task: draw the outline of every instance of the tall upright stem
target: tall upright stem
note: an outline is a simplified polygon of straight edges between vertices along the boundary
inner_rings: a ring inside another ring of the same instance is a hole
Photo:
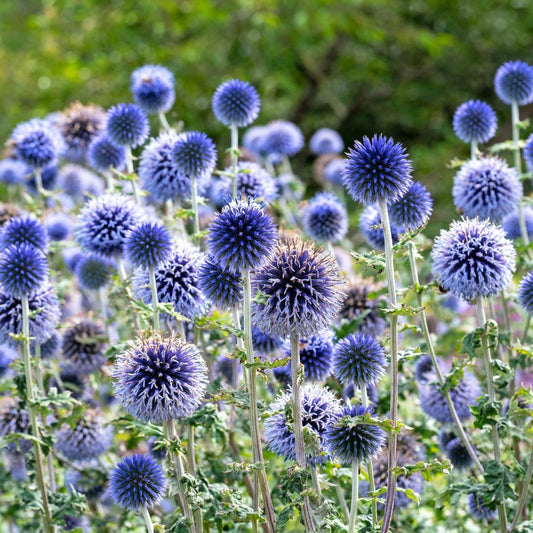
[[[366,463],[369,488],[371,492],[375,492],[375,484],[373,468],[372,460],[373,459],[369,458]],[[378,524],[377,506],[377,500],[373,495],[371,504],[372,512],[372,522],[374,528]],[[366,386],[364,383],[360,383],[361,399],[362,405],[364,408],[368,408],[368,400]],[[354,387],[355,390],[355,384]]]
[[[153,315],[153,325],[155,332],[159,331],[160,327],[159,317],[158,300],[158,296],[156,283],[155,272],[153,266],[149,266],[149,276],[151,292],[152,297]]]
[[[131,177],[134,173],[133,159],[132,154],[131,148],[128,144],[125,148],[126,150],[126,166],[128,175]],[[136,180],[131,178],[132,191],[134,196],[135,203],[140,206],[140,200],[139,193],[137,187]]]
[[[44,200],[44,189],[42,181],[42,170],[40,167],[36,167],[34,171],[35,180],[36,188],[38,195],[38,196]]]
[[[390,308],[395,309],[397,305],[393,255],[393,244],[386,201],[381,200],[379,206],[384,234],[384,242],[386,265],[385,269],[387,280]],[[391,348],[390,383],[391,390],[390,397],[390,413],[392,424],[396,426],[398,419],[398,388],[399,384],[398,367],[398,318],[396,314],[391,314],[390,338]],[[397,435],[395,431],[389,432],[388,457],[387,492],[383,522],[381,531],[384,533],[388,532],[390,528],[394,506],[396,478],[393,473],[396,462]]]
[[[167,120],[165,113],[161,112],[158,115],[159,119],[164,130],[168,132],[172,129]]]
[[[194,426],[191,424],[187,424],[187,456],[188,470],[190,474],[194,477],[196,477],[195,443],[194,434]],[[194,519],[197,532],[201,533],[203,530],[203,515],[201,507],[199,507],[193,511]]]
[[[349,520],[348,533],[354,533],[357,515],[358,501],[358,488],[359,462],[356,458],[352,462],[352,491],[350,509],[350,515]]]
[[[527,500],[528,493],[530,488],[533,472],[533,444],[532,444],[530,456],[525,478],[522,486],[520,495],[516,510],[516,513],[509,529],[509,533],[512,533],[515,529],[517,525]]]
[[[146,506],[142,506],[141,508],[141,512],[145,522],[147,530],[148,533],[153,533],[154,529],[152,521],[150,515]]]
[[[197,235],[200,233],[199,217],[198,208],[198,192],[197,179],[194,174],[191,178],[191,195],[192,207],[194,215],[194,224],[193,226],[194,230],[194,234]]]
[[[471,141],[471,158],[472,160],[476,159],[477,155],[477,150],[478,150],[476,141]]]
[[[106,287],[100,287],[98,290],[98,298],[100,306],[100,312],[102,320],[104,324],[106,338],[109,343],[110,338],[110,334],[108,318],[108,312],[107,308],[108,304],[107,299],[107,291]]]
[[[235,199],[237,195],[237,177],[238,155],[238,127],[232,123],[231,128],[231,162],[232,184],[232,198]]]

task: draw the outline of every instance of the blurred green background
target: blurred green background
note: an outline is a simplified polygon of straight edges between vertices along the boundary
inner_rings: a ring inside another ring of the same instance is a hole
[[[427,184],[437,200],[433,229],[455,216],[449,197],[454,171],[445,165],[455,156],[468,156],[468,148],[455,138],[450,124],[456,106],[472,97],[483,99],[493,105],[499,117],[498,141],[510,137],[510,111],[496,99],[493,89],[493,77],[498,65],[513,58],[533,62],[533,11],[530,0],[503,1],[499,0],[331,0],[131,0],[3,0],[0,4],[0,140],[4,141],[18,122],[65,108],[70,101],[93,102],[105,107],[130,99],[129,82],[130,71],[146,63],[160,63],[173,71],[177,81],[177,99],[169,120],[184,120],[186,128],[204,130],[224,148],[229,133],[215,121],[210,108],[211,95],[221,81],[236,76],[255,84],[264,103],[258,124],[280,117],[298,122],[307,138],[319,127],[326,126],[339,130],[348,145],[363,135],[381,131],[404,143],[413,157],[417,178]],[[306,150],[297,157],[294,165],[304,179],[309,178],[312,159]],[[532,106],[521,109],[524,118],[533,112]]]

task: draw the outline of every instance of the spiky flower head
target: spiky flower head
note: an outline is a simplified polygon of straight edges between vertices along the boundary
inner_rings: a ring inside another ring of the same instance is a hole
[[[424,354],[416,362],[414,374],[417,381],[422,384],[428,384],[435,380],[435,373],[431,356]]]
[[[80,198],[89,191],[96,181],[101,179],[83,166],[74,164],[68,164],[61,168],[58,173],[57,188],[69,195],[73,197]]]
[[[327,163],[324,169],[324,175],[327,180],[334,185],[343,186],[343,175],[345,164],[345,159],[340,157],[333,159],[328,163]]]
[[[325,435],[325,441],[327,449],[345,465],[351,465],[353,461],[357,460],[362,462],[376,456],[386,442],[386,434],[380,427],[362,423],[352,424],[354,423],[345,417],[356,417],[365,415],[367,413],[372,414],[372,410],[359,405],[346,405],[338,414],[336,418],[327,429]]]
[[[82,255],[76,263],[74,271],[79,282],[82,288],[95,291],[107,285],[110,280],[112,270],[114,266],[112,262],[106,259],[93,254],[87,256]]]
[[[131,89],[135,101],[146,113],[151,114],[165,113],[171,108],[175,101],[174,76],[167,68],[157,65],[144,65],[133,72],[131,76]]]
[[[359,230],[369,245],[377,250],[384,250],[384,231],[383,231],[381,215],[379,209],[373,205],[369,205],[364,208],[360,216],[359,223]],[[404,228],[398,226],[391,221],[390,226],[391,233],[393,244],[397,243],[399,239],[399,235],[404,232]]]
[[[134,454],[123,458],[116,466],[110,475],[109,484],[110,493],[114,501],[121,507],[131,510],[136,510],[143,507],[153,507],[160,502],[165,492],[166,480],[163,468],[149,455]]]
[[[336,377],[343,384],[351,382],[360,385],[376,384],[380,379],[384,372],[386,364],[385,351],[381,343],[369,335],[359,332],[355,334],[350,334],[346,337],[340,340],[335,346],[335,350],[333,360],[333,370]]]
[[[524,276],[520,282],[518,290],[518,300],[521,307],[529,314],[533,314],[533,271],[528,273]]]
[[[48,236],[44,226],[35,216],[27,215],[23,215],[12,218],[3,225],[0,234],[0,243],[2,250],[12,245],[17,246],[23,244],[27,244],[45,253],[47,252],[48,242]]]
[[[463,215],[471,218],[478,217],[482,219],[489,218],[494,221],[498,222],[505,216],[515,210],[523,194],[522,184],[515,169],[508,166],[506,162],[496,157],[486,157],[478,159],[470,160],[464,164],[454,178],[454,183],[452,191],[455,205]]]
[[[518,208],[502,220],[501,225],[505,232],[508,239],[516,240],[521,238],[520,219]],[[533,208],[527,205],[522,207],[522,211],[525,221],[526,229],[529,239],[533,241]]]
[[[102,135],[97,138],[89,145],[87,158],[91,167],[98,171],[105,172],[113,168],[119,171],[125,170],[126,162],[126,152],[125,147],[114,143],[108,135]]]
[[[305,232],[313,239],[322,242],[331,243],[340,241],[346,234],[348,230],[348,218],[346,210],[344,206],[336,196],[327,192],[317,194],[314,198],[312,198],[302,212],[302,221]]]
[[[69,238],[73,225],[72,218],[67,214],[63,212],[56,212],[47,216],[45,222],[45,226],[48,237],[53,241],[59,241],[66,240]]]
[[[217,214],[209,227],[209,232],[207,238],[207,246],[213,259],[224,268],[234,271],[246,270],[257,268],[266,257],[271,253],[277,238],[277,231],[271,217],[264,211],[264,206],[248,198],[248,201],[233,200],[223,208],[221,212]]]
[[[216,166],[217,156],[217,151],[214,143],[205,133],[197,131],[190,131],[179,135],[174,144],[172,150],[172,159],[178,170],[183,174],[190,177],[194,176],[198,178],[210,175]]]
[[[81,211],[75,227],[75,239],[85,251],[105,257],[121,254],[129,231],[135,227],[141,218],[138,209],[130,198],[117,193],[112,193],[90,200]]]
[[[29,175],[31,171],[25,163],[14,159],[7,158],[0,161],[0,182],[6,185],[14,185],[23,183],[27,175]]]
[[[338,132],[329,128],[320,128],[310,137],[309,145],[311,152],[317,155],[336,153],[340,153],[344,148],[344,142]]]
[[[480,494],[473,493],[469,493],[467,499],[468,510],[470,515],[476,519],[483,522],[487,522],[492,521],[496,519],[498,515],[497,509],[489,509],[485,504],[483,498]]]
[[[106,117],[106,135],[116,144],[126,146],[133,148],[143,144],[149,136],[149,122],[145,113],[141,108],[134,104],[129,104],[121,103],[108,110]]]
[[[163,224],[157,221],[146,221],[139,224],[130,231],[126,239],[125,246],[125,252],[126,256],[134,267],[147,269],[156,267],[169,259],[172,249],[172,238],[169,232]]]
[[[267,126],[254,126],[246,130],[246,131],[242,137],[242,144],[245,149],[249,151],[253,154],[260,156],[264,155],[262,149],[264,137],[267,131]]]
[[[60,114],[59,114],[54,124],[64,138],[66,145],[65,157],[73,162],[80,163],[85,161],[87,156],[88,148],[92,141],[98,137],[105,129],[105,113],[100,107],[93,104],[84,105],[79,102],[74,102]]]
[[[104,426],[103,420],[96,410],[89,409],[85,411],[82,417],[75,421],[73,425],[63,424],[56,434],[56,446],[59,452],[67,459],[82,463],[91,461],[107,451],[111,446],[113,438],[113,431],[111,426]]]
[[[139,339],[126,351],[118,355],[113,372],[115,394],[122,407],[134,417],[147,422],[162,423],[174,419],[188,416],[198,408],[205,394],[207,382],[207,367],[197,347],[175,336],[163,337],[157,335],[146,339]]]
[[[456,436],[454,432],[446,429],[447,428],[442,428],[439,434],[439,446],[442,451],[451,462],[456,469],[461,470],[466,470],[470,468],[473,463],[472,459],[464,445],[462,444],[461,439]]]
[[[283,120],[277,120],[267,124],[261,143],[260,152],[274,157],[287,156],[293,156],[303,148],[304,144],[304,138],[300,128],[291,122]]]
[[[509,104],[515,102],[519,105],[527,105],[533,101],[533,67],[522,61],[519,60],[515,61],[509,61],[500,66],[496,73],[494,82],[496,94],[504,103]]]
[[[503,229],[487,220],[469,219],[452,222],[449,231],[441,230],[440,236],[435,239],[431,256],[433,261],[433,271],[441,286],[446,290],[466,301],[471,301],[481,297],[489,297],[497,294],[510,284],[515,266],[516,252],[511,242],[505,236]]]
[[[12,139],[16,158],[33,168],[42,168],[55,163],[65,150],[65,142],[58,130],[51,126],[47,121],[38,119],[31,119],[30,121],[19,124],[12,133]]]
[[[259,330],[257,327],[253,326],[252,329],[252,337],[254,352],[255,352],[261,355],[268,355],[273,353],[277,350],[283,346],[283,340],[276,336],[272,336]]]
[[[490,105],[479,100],[469,100],[459,106],[455,112],[453,119],[453,128],[455,133],[460,140],[466,143],[484,143],[491,139],[495,135],[497,127],[497,118],[495,113]]]
[[[259,96],[255,88],[247,82],[236,79],[233,79],[220,84],[213,95],[212,105],[213,111],[217,119],[223,124],[229,126],[245,127],[254,122],[258,115],[260,110],[261,104]]]
[[[64,361],[63,365],[66,371],[82,375],[87,375],[98,370],[104,365],[107,360],[105,353],[106,350],[105,333],[103,326],[96,322],[87,319],[83,319],[66,329],[63,335],[62,350]]]
[[[218,307],[223,309],[237,307],[241,302],[243,297],[242,286],[242,279],[240,273],[236,273],[223,268],[211,257],[207,257],[203,262],[198,271],[198,279],[201,290],[210,301]]]
[[[302,407],[302,423],[305,431],[307,431],[313,436],[315,441],[314,446],[306,446],[307,459],[312,463],[320,463],[325,461],[328,456],[327,452],[324,448],[324,439],[327,429],[336,419],[341,410],[340,402],[330,390],[312,383],[302,385],[301,395]],[[295,439],[293,431],[293,420],[292,395],[289,391],[279,395],[269,407],[270,415],[265,422],[265,437],[269,447],[273,452],[287,460],[295,460]]]
[[[261,293],[261,299],[254,304],[252,310],[253,321],[259,329],[270,334],[284,338],[293,335],[305,337],[326,329],[331,325],[342,302],[342,293],[340,287],[342,283],[337,262],[331,254],[317,248],[311,243],[303,243],[298,237],[279,244],[255,272],[252,279],[254,290]]]
[[[0,256],[0,283],[5,294],[12,297],[19,298],[31,296],[37,292],[44,285],[48,278],[49,272],[47,260],[43,253],[38,249],[26,243],[9,246]]]
[[[433,208],[433,201],[430,194],[424,185],[414,180],[406,193],[399,199],[389,206],[389,214],[391,223],[398,227],[405,228],[409,230],[417,230],[426,224],[431,216]]]
[[[199,280],[199,270],[204,257],[195,249],[181,246],[176,246],[172,252],[170,258],[155,269],[155,278],[158,301],[162,303],[171,303],[175,311],[191,319],[205,313],[207,309],[207,302],[205,296],[201,290]],[[136,272],[133,278],[134,293],[146,304],[152,304],[151,290],[149,284],[149,275],[146,270]]]
[[[406,193],[412,182],[411,174],[412,165],[403,146],[392,139],[381,135],[374,135],[371,140],[365,136],[362,141],[355,141],[353,149],[349,150],[343,176],[343,182],[351,196],[358,202],[368,205],[383,201],[389,203],[397,200]]]

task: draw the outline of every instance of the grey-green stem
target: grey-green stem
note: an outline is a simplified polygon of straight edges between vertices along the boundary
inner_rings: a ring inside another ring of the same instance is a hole
[[[166,132],[168,132],[172,130],[171,126],[170,126],[166,117],[165,113],[161,112],[158,115],[160,121],[163,128]]]
[[[198,190],[197,179],[194,174],[191,178],[191,198],[193,214],[193,223],[194,235],[199,235],[200,231],[199,219],[198,204]]]
[[[232,198],[236,198],[237,194],[237,178],[238,156],[238,128],[235,124],[231,124],[231,161],[232,183]]]
[[[366,463],[369,488],[370,492],[375,492],[375,484],[373,468],[372,460],[373,459],[369,458]],[[377,527],[376,526],[378,522],[377,503],[376,497],[373,496],[371,505],[372,511],[372,521],[373,527]],[[368,408],[368,400],[366,386],[365,384],[360,384],[361,398],[362,405],[364,408]],[[355,390],[355,384],[354,387]]]
[[[141,512],[145,522],[147,531],[149,533],[153,533],[154,529],[152,521],[148,510],[146,506],[141,507]]]
[[[150,265],[149,270],[149,279],[152,299],[153,313],[153,326],[156,333],[160,328],[158,302],[158,296],[156,282],[154,267]]]
[[[473,160],[477,158],[477,149],[478,151],[477,142],[475,141],[471,141],[471,159]]]
[[[135,173],[133,163],[133,158],[131,148],[128,144],[125,148],[126,150],[126,163],[127,173],[130,178]],[[140,198],[135,177],[130,182],[132,186],[132,190],[135,202],[138,205],[140,205]]]
[[[358,500],[358,488],[359,462],[356,458],[352,462],[352,489],[350,509],[350,515],[348,529],[348,533],[354,533],[357,516]]]

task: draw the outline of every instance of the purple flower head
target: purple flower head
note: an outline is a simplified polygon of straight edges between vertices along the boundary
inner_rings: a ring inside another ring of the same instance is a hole
[[[189,177],[196,176],[194,177],[199,178],[210,175],[216,166],[217,156],[217,151],[213,142],[205,133],[196,131],[190,131],[180,134],[177,138],[172,149],[172,160],[179,172]]]
[[[106,286],[109,282],[114,265],[111,261],[93,254],[86,256],[82,254],[75,266],[74,272],[82,288],[94,291]]]
[[[433,208],[433,201],[425,186],[418,182],[413,181],[406,193],[398,200],[389,205],[389,214],[391,223],[398,227],[410,230],[417,230],[426,224],[431,216]]]
[[[149,121],[144,111],[135,104],[127,104],[121,103],[109,109],[106,116],[106,133],[113,143],[134,148],[144,143],[148,137],[149,133]]]
[[[126,163],[126,151],[124,146],[116,144],[106,135],[102,135],[92,141],[88,148],[88,162],[96,171],[107,171],[111,168],[121,171],[125,169]]]
[[[336,158],[331,161],[325,166],[324,171],[324,175],[328,181],[334,185],[343,186],[343,178],[342,178],[346,161],[342,158]]]
[[[261,104],[259,96],[255,88],[247,82],[236,79],[232,79],[219,85],[214,94],[212,103],[213,111],[217,119],[225,125],[230,126],[245,127],[254,122],[259,113]]]
[[[498,516],[497,509],[489,509],[487,505],[485,505],[483,498],[481,495],[474,493],[469,493],[467,499],[469,514],[477,520],[483,522],[488,522],[496,520],[497,516]]]
[[[442,428],[439,434],[439,446],[442,452],[448,457],[455,468],[459,470],[467,470],[472,466],[473,462],[467,450],[460,440],[453,431],[447,430],[446,428]]]
[[[174,86],[175,82],[173,74],[164,67],[156,65],[144,65],[133,72],[131,76],[131,89],[135,101],[139,107],[149,114],[165,113],[171,108],[175,100],[175,93]]]
[[[490,105],[479,100],[469,100],[459,106],[455,112],[453,120],[453,128],[455,133],[460,140],[466,143],[474,142],[477,143],[484,143],[491,139],[495,135],[497,127],[497,118],[495,113]]]
[[[166,228],[162,223],[155,221],[146,221],[141,223],[133,228],[129,233],[126,239],[125,246],[125,252],[126,256],[134,267],[147,269],[151,268],[155,268],[169,259],[172,251],[172,237]]]
[[[72,230],[73,224],[72,218],[68,214],[61,212],[56,212],[47,216],[45,222],[46,232],[51,241],[58,241],[67,240],[70,236]]]
[[[240,273],[236,273],[223,268],[211,257],[207,257],[203,262],[199,269],[198,276],[199,285],[206,297],[218,307],[223,309],[237,307],[241,302],[243,297],[242,286],[242,279]]]
[[[291,122],[282,120],[278,120],[272,122],[267,125],[261,142],[260,153],[266,154],[270,156],[293,156],[301,150],[304,144],[304,138],[300,129],[296,125]]]
[[[370,205],[364,208],[360,216],[359,223],[359,230],[369,245],[376,250],[384,250],[384,232],[382,226],[381,214],[377,207]],[[390,226],[393,244],[397,243],[399,239],[399,235],[404,232],[404,228],[398,226],[391,221]]]
[[[26,176],[32,172],[25,163],[14,159],[7,158],[0,161],[0,182],[6,185],[16,185],[24,182]]]
[[[339,153],[343,151],[344,147],[344,142],[338,132],[329,128],[319,128],[312,136],[309,142],[309,145],[311,152],[317,155]]]
[[[19,298],[31,296],[40,290],[48,280],[49,273],[48,264],[45,255],[38,249],[26,243],[9,246],[0,256],[0,282],[4,294],[12,297]]]
[[[519,61],[510,61],[505,63],[499,67],[496,73],[494,81],[496,94],[504,103],[509,104],[515,102],[519,105],[525,105],[533,102],[533,67],[526,63],[518,60]]]
[[[348,230],[348,217],[346,209],[337,197],[330,193],[325,192],[318,194],[310,200],[308,204],[304,209],[302,215],[302,221],[305,232],[313,239],[322,242],[331,243],[340,241],[346,234]]]
[[[87,319],[83,319],[64,330],[62,342],[62,352],[64,360],[61,366],[68,372],[80,375],[88,375],[98,370],[108,361],[105,352],[107,348],[105,340],[106,338],[104,328],[98,323]]]
[[[25,215],[12,218],[3,225],[0,234],[0,244],[3,250],[13,245],[17,246],[22,244],[26,244],[38,249],[45,255],[48,247],[48,237],[46,229],[40,221],[35,217]]]
[[[533,314],[533,272],[529,272],[524,276],[520,282],[518,290],[518,300],[521,307],[529,314]]]
[[[516,240],[521,238],[521,234],[519,216],[519,212],[517,208],[513,212],[508,215],[502,220],[501,225],[508,239]],[[527,233],[530,240],[533,240],[533,208],[527,205],[524,205],[522,210],[525,221]]]
[[[252,336],[254,352],[255,352],[261,355],[268,355],[273,353],[279,349],[283,346],[283,340],[276,336],[272,336],[259,330],[257,327],[253,326],[252,329]]]

